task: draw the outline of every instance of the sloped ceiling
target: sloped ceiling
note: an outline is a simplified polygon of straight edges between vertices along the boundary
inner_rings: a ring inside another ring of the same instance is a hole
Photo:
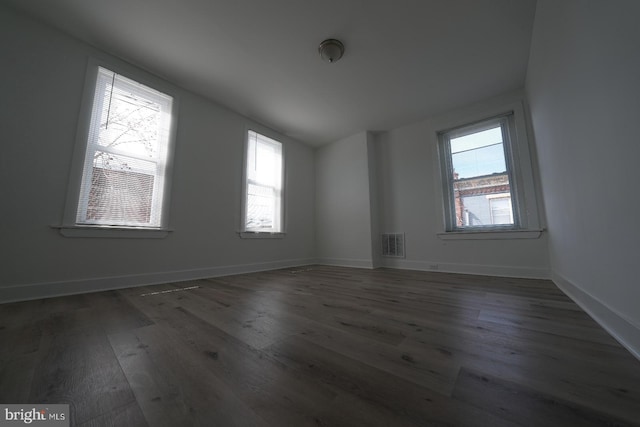
[[[311,145],[322,145],[364,130],[386,130],[423,119],[429,115],[521,87],[524,82],[535,10],[534,0],[144,0],[1,0],[99,48],[149,70],[175,83],[294,138]],[[344,58],[335,64],[322,63],[316,50],[320,42],[330,37],[342,40],[347,49]]]

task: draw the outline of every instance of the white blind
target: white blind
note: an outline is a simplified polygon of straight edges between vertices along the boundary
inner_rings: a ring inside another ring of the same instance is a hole
[[[93,104],[77,217],[77,223],[122,226],[160,227],[162,218],[162,205],[171,118],[172,97],[103,68],[99,68]]]
[[[245,222],[244,227],[246,231],[278,232],[282,231],[282,214],[281,210],[282,200],[282,176],[283,172],[282,149],[281,143],[250,130],[248,134],[246,171],[246,185]]]

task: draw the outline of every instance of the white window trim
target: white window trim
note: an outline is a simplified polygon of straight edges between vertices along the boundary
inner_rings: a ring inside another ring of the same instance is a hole
[[[540,229],[514,229],[498,230],[492,229],[490,230],[458,231],[452,232],[443,232],[437,233],[437,237],[443,240],[492,240],[515,239],[538,239],[544,230]]]
[[[114,238],[164,238],[172,231],[169,227],[169,213],[175,145],[179,99],[174,88],[165,82],[130,65],[111,58],[91,57],[88,61],[74,148],[70,170],[63,220],[61,225],[51,225],[65,237]],[[162,221],[159,227],[138,226],[116,226],[96,224],[80,224],[76,222],[87,149],[93,109],[93,103],[99,67],[103,67],[172,97],[172,119],[167,147],[166,164],[163,197],[161,206],[162,216]]]
[[[53,225],[51,228],[58,229],[63,236],[76,238],[164,238],[174,230],[166,229],[158,229],[146,227],[145,228],[129,227],[98,226],[94,225],[61,226]]]
[[[252,124],[244,126],[243,142],[243,162],[242,175],[241,198],[241,213],[239,223],[239,230],[237,233],[241,239],[282,239],[286,237],[287,231],[287,220],[286,209],[287,203],[286,190],[287,174],[286,145],[282,137],[267,129],[262,126]],[[249,132],[252,131],[281,143],[282,169],[280,206],[281,226],[279,232],[275,232],[254,230],[247,230],[246,225],[247,193],[247,167],[249,143]]]
[[[281,232],[276,233],[268,232],[255,232],[245,231],[243,232],[238,232],[239,236],[244,239],[281,239],[285,237],[287,233]]]
[[[482,111],[464,115],[460,115],[454,118],[449,117],[434,119],[433,125],[435,130],[432,141],[435,153],[434,160],[436,164],[435,171],[437,187],[435,192],[442,204],[442,209],[438,212],[441,216],[442,231],[435,234],[441,239],[446,240],[515,239],[538,239],[543,231],[538,211],[537,198],[525,118],[524,109],[521,102],[514,102],[505,105],[489,108]],[[461,229],[451,229],[448,216],[446,184],[443,180],[443,169],[447,166],[443,164],[442,145],[439,138],[440,134],[449,130],[463,127],[508,114],[513,113],[511,132],[511,144],[507,152],[510,157],[512,168],[511,174],[513,182],[512,196],[518,200],[513,204],[517,212],[513,212],[514,216],[519,215],[519,223],[518,227],[508,226],[484,227]]]

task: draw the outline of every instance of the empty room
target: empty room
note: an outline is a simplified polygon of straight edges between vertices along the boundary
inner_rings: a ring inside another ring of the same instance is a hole
[[[633,0],[352,0],[313,2],[282,0],[0,0],[0,200],[0,425],[121,426],[640,426],[640,234],[634,220],[640,210],[639,171],[640,147],[640,2]]]

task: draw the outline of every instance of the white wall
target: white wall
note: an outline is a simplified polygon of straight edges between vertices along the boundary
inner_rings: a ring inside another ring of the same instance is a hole
[[[548,257],[545,232],[537,239],[490,240],[443,240],[436,235],[444,231],[443,206],[436,133],[452,123],[463,124],[504,112],[501,108],[522,100],[523,92],[513,92],[480,103],[426,119],[420,122],[377,135],[377,149],[378,189],[380,212],[380,232],[405,232],[406,259],[382,258],[383,265],[401,268],[523,277],[548,277]]]
[[[166,239],[116,239],[66,238],[49,226],[61,224],[87,63],[89,56],[106,57],[113,61],[117,60],[51,28],[0,5],[0,55],[3,64],[0,68],[0,122],[2,149],[0,160],[1,240],[0,301],[6,300],[207,276],[313,262],[315,241],[314,216],[314,153],[311,148],[282,136],[286,158],[287,236],[283,239],[240,239],[236,232],[239,228],[243,146],[246,126],[255,126],[250,121],[192,93],[176,88],[179,100],[179,112],[169,226],[174,230]]]
[[[320,262],[335,265],[362,267],[373,267],[372,248],[372,211],[369,166],[369,135],[366,131],[316,149],[316,241],[317,255]]]
[[[380,230],[380,204],[378,182],[378,168],[377,164],[379,155],[378,150],[378,135],[371,132],[367,132],[368,177],[369,187],[370,232],[371,258],[373,268],[377,268],[382,266],[382,255],[381,250],[382,240]]]
[[[640,116],[640,2],[633,0],[599,1],[569,0],[560,2],[539,0],[538,4],[527,78],[527,89],[539,159],[549,232],[549,247],[554,280],[615,335],[640,356],[640,276],[638,272],[640,235],[637,219],[640,208],[639,184],[640,134],[639,120]]]

